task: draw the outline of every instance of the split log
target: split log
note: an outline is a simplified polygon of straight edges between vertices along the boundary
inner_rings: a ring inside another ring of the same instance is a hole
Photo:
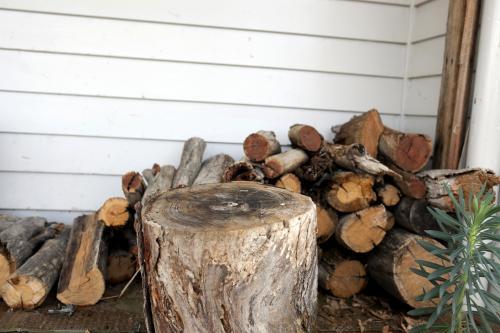
[[[70,229],[66,228],[60,235],[52,239],[47,240],[40,249],[32,256],[18,269],[9,278],[1,289],[1,295],[6,304],[11,308],[18,309],[34,309],[42,304],[53,286],[57,281],[63,261]]]
[[[400,168],[409,172],[417,172],[423,169],[430,159],[432,152],[432,143],[431,138],[426,135],[413,133],[404,133],[385,127],[384,131],[380,137],[379,144],[379,152]]]
[[[252,164],[252,163],[245,161],[241,161],[234,163],[226,168],[223,175],[223,182],[240,181],[249,181],[262,182],[265,176],[263,172],[260,167]]]
[[[382,204],[364,209],[360,211],[341,217],[337,226],[335,233],[336,241],[347,249],[357,253],[366,253],[370,251],[384,239],[386,232],[392,228],[394,224],[394,217]]]
[[[408,232],[401,229],[395,228],[389,232],[382,243],[369,255],[368,262],[368,271],[371,277],[382,287],[393,296],[413,307],[427,307],[435,305],[436,300],[416,301],[416,297],[433,288],[433,284],[423,277],[420,276],[411,271],[412,268],[419,269],[416,259],[429,261],[442,265],[446,264],[442,260],[423,249],[418,243],[419,240],[424,240],[437,246],[442,247],[440,243],[430,238],[417,235]]]
[[[326,143],[325,147],[334,161],[334,163],[346,169],[354,171],[361,171],[376,176],[388,175],[395,179],[400,179],[401,176],[371,156],[367,155],[365,148],[362,144],[341,145],[337,144],[332,144]]]
[[[286,173],[294,171],[298,167],[307,162],[308,158],[307,154],[303,150],[299,149],[292,149],[285,152],[268,157],[265,159],[265,163],[263,169],[265,176],[269,178],[276,178]]]
[[[234,159],[230,156],[225,154],[218,154],[208,159],[203,163],[199,173],[195,180],[194,179],[193,185],[199,185],[208,184],[221,183],[223,179],[224,172],[226,168],[234,163]]]
[[[205,141],[202,138],[194,137],[189,139],[185,142],[179,166],[176,171],[173,181],[172,188],[176,188],[187,187],[191,186],[193,182],[198,174],[202,164],[204,151],[205,151],[206,145]]]
[[[493,186],[500,184],[500,177],[495,175],[493,171],[485,169],[473,168],[468,169],[454,170],[442,169],[430,170],[419,173],[418,175],[423,178],[427,188],[427,194],[426,198],[430,205],[434,206],[449,212],[454,211],[454,207],[446,188],[448,187],[454,195],[458,198],[459,189],[462,189],[466,203],[470,197],[479,193],[483,185],[485,186],[487,191],[491,191]]]
[[[374,180],[372,176],[365,174],[359,174],[351,172],[339,172],[334,174],[331,180],[332,182],[331,186],[326,194],[326,200],[334,209],[340,212],[354,212],[369,207],[372,202],[376,200],[376,195],[372,188],[374,184]]]
[[[384,205],[389,207],[397,205],[400,200],[401,195],[399,190],[398,189],[398,188],[393,185],[389,184],[384,184],[384,185],[380,187],[375,191],[377,192],[377,196],[379,199]]]
[[[338,215],[334,210],[329,207],[325,207],[318,203],[316,203],[317,219],[317,232],[316,230],[317,243],[320,244],[326,242],[335,232],[336,227],[338,222]]]
[[[326,290],[329,290],[334,296],[342,298],[348,298],[360,292],[366,287],[367,283],[366,271],[364,266],[360,261],[349,258],[341,253],[338,249],[333,248],[324,252],[323,251],[319,264],[318,270],[319,286]]]
[[[72,229],[70,234],[64,263],[62,268],[57,291],[57,299],[64,304],[83,305],[92,305],[98,302],[102,296],[105,290],[107,247],[104,237],[104,224],[95,218],[95,214],[78,216],[74,221]]]
[[[298,177],[295,175],[291,173],[287,173],[280,177],[276,183],[275,182],[275,186],[281,188],[286,189],[292,192],[299,193],[300,195],[301,191],[301,183]]]
[[[342,125],[336,134],[334,141],[336,143],[347,145],[358,143],[363,145],[366,149],[367,153],[373,157],[377,156],[379,141],[379,139],[384,130],[384,126],[377,110],[373,109],[358,116],[354,116],[350,121]]]
[[[307,182],[315,182],[323,176],[327,172],[331,172],[333,169],[333,162],[332,158],[326,149],[323,146],[321,149],[312,155],[308,161],[296,169],[294,172],[298,177]]]
[[[272,155],[277,154],[281,152],[281,146],[276,137],[274,132],[270,131],[260,131],[251,134],[244,140],[243,146],[244,152],[246,156],[251,161],[255,162],[259,162],[263,161],[268,157]]]
[[[39,245],[49,238],[54,236],[51,231],[46,231],[46,219],[39,217],[28,217],[17,222],[13,225],[0,233],[0,286],[4,284],[7,278],[28,259]]]
[[[131,219],[131,213],[129,203],[127,199],[119,197],[114,197],[106,200],[98,211],[97,214],[97,219],[101,221],[108,227],[118,228],[119,227],[124,227]]]
[[[169,165],[165,165],[160,168],[160,171],[156,175],[153,181],[146,190],[142,199],[143,204],[150,199],[156,195],[164,191],[171,189],[174,177],[176,171],[174,166]]]
[[[122,190],[125,196],[129,203],[132,207],[141,200],[146,188],[146,186],[141,175],[137,172],[131,171],[126,173],[126,174],[122,176]]]
[[[407,197],[404,197],[397,206],[394,214],[396,223],[400,226],[414,233],[422,235],[426,235],[425,230],[440,230],[437,222],[428,210],[428,204],[426,200],[422,199],[415,199]]]
[[[314,328],[317,297],[317,249],[315,235],[316,224],[314,204],[309,198],[278,188],[247,182],[230,183],[205,185],[164,193],[144,208],[142,216],[144,229],[145,261],[153,309],[154,326],[157,332],[309,332]]]
[[[106,281],[111,284],[118,284],[124,282],[129,281],[134,274],[136,270],[136,258],[131,252],[123,250],[117,249],[110,252],[107,258],[107,272]]]
[[[289,139],[294,146],[310,152],[315,152],[320,149],[322,144],[323,138],[316,129],[311,126],[307,125],[299,124],[295,124],[289,128],[288,135]]]

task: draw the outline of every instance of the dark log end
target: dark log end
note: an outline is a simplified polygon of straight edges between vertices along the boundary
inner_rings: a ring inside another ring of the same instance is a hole
[[[262,135],[257,133],[253,133],[248,136],[245,140],[243,146],[245,155],[251,160],[257,162],[263,161],[268,155],[270,149],[269,145],[269,141]]]

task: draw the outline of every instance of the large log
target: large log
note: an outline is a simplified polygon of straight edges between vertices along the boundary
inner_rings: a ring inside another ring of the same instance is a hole
[[[97,219],[101,221],[108,227],[123,227],[130,221],[132,216],[129,203],[127,199],[119,197],[113,197],[106,200],[98,211],[97,214]]]
[[[300,195],[301,191],[301,183],[298,177],[295,175],[291,173],[287,173],[280,177],[276,183],[275,182],[275,186],[281,188],[286,189],[292,192],[299,193]]]
[[[440,230],[437,222],[428,210],[428,202],[424,199],[415,199],[408,197],[404,197],[397,206],[394,214],[396,224],[414,233],[422,235],[426,235],[425,230]]]
[[[291,142],[294,146],[309,152],[315,152],[320,149],[322,144],[323,138],[316,129],[311,126],[307,125],[299,124],[295,124],[290,127],[288,132],[288,136]]]
[[[360,211],[343,216],[339,221],[335,233],[335,237],[338,243],[347,249],[357,253],[366,253],[370,251],[384,239],[386,232],[392,228],[394,224],[394,216],[382,205],[378,205],[367,208]]]
[[[122,190],[129,203],[132,207],[141,200],[146,188],[146,185],[140,173],[134,171],[130,171],[122,176]]]
[[[316,231],[317,243],[320,244],[326,242],[335,232],[336,227],[338,222],[338,216],[336,212],[332,209],[330,207],[326,207],[320,204],[321,203],[316,203],[317,215],[317,233]]]
[[[147,188],[142,199],[143,204],[159,193],[171,189],[173,181],[174,176],[176,171],[174,167],[170,165],[165,165],[160,168],[159,172],[155,176],[153,181]]]
[[[310,183],[315,182],[322,177],[325,173],[333,171],[333,162],[332,158],[326,148],[323,147],[315,153],[311,155],[309,160],[294,171],[297,176],[303,180]]]
[[[384,131],[380,137],[379,142],[379,152],[400,168],[406,171],[415,173],[423,169],[430,159],[432,152],[432,143],[431,138],[424,134],[408,133],[403,133],[387,127],[385,127]]]
[[[18,309],[34,309],[42,304],[53,286],[57,281],[63,261],[69,234],[69,228],[65,228],[57,237],[47,240],[40,249],[32,256],[18,269],[11,275],[5,284],[1,287],[1,295],[6,304],[11,308]]]
[[[263,169],[265,176],[269,178],[276,178],[286,173],[294,171],[298,167],[307,162],[308,158],[307,154],[303,150],[299,149],[292,149],[285,152],[268,157],[265,159],[265,163]]]
[[[97,220],[94,214],[89,215],[83,215],[76,218],[73,223],[66,252],[65,260],[62,268],[58,285],[57,295],[57,299],[64,304],[83,305],[92,305],[98,302],[102,296],[105,290],[107,247],[104,237],[104,225],[101,221]]]
[[[388,233],[383,242],[370,253],[368,260],[368,270],[371,277],[382,287],[393,296],[413,307],[423,307],[434,306],[436,300],[417,301],[416,297],[433,288],[433,284],[423,277],[418,275],[411,271],[411,268],[418,269],[419,267],[415,260],[425,260],[443,265],[447,264],[445,262],[423,249],[418,243],[419,240],[424,240],[437,246],[443,247],[440,243],[430,238],[417,235],[408,232],[401,229],[395,228]]]
[[[234,159],[230,156],[225,154],[218,154],[208,159],[203,163],[199,173],[193,183],[193,187],[195,185],[222,183],[223,179],[224,172],[226,168],[234,163]]]
[[[244,140],[243,147],[245,155],[250,161],[255,162],[259,162],[263,161],[268,157],[272,155],[277,154],[281,152],[281,146],[276,137],[274,132],[270,131],[260,131],[251,134]]]
[[[342,298],[348,298],[358,293],[364,289],[367,284],[366,270],[363,264],[359,261],[348,257],[343,254],[336,247],[329,250],[324,252],[323,252],[320,259],[318,272],[319,286],[326,290],[329,290],[334,296]]]
[[[374,180],[372,176],[365,174],[359,174],[351,172],[336,172],[331,179],[332,183],[326,194],[326,200],[334,209],[340,212],[354,212],[369,207],[372,202],[376,200],[376,195],[372,188],[374,184]]]
[[[261,185],[251,182],[233,182],[206,185],[164,193],[143,209],[145,261],[153,309],[154,326],[157,332],[310,332],[314,327],[317,296],[317,277],[316,214],[314,205],[310,198],[277,188]]]
[[[384,127],[379,114],[377,110],[373,109],[358,116],[354,116],[351,120],[341,126],[338,130],[334,139],[334,142],[341,144],[348,145],[356,143],[362,144],[366,149],[367,153],[373,157],[377,157],[377,152],[380,136],[384,129]]]
[[[495,175],[493,171],[485,169],[473,168],[468,169],[454,170],[442,169],[430,170],[419,173],[418,176],[422,177],[427,187],[427,193],[426,197],[429,204],[449,212],[454,211],[454,206],[451,199],[448,195],[447,189],[448,187],[457,199],[460,188],[462,190],[466,201],[472,196],[480,192],[483,185],[487,191],[491,191],[493,186],[500,184],[500,177]]]
[[[179,166],[176,171],[173,179],[172,188],[176,188],[187,187],[191,186],[193,182],[198,174],[202,164],[204,151],[205,151],[206,145],[205,141],[202,138],[194,137],[189,139],[185,142]]]

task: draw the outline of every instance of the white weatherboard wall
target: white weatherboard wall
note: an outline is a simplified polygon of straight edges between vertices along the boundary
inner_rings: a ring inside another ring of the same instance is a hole
[[[354,1],[338,0],[256,0],[252,1],[218,0],[210,1],[176,0],[167,1],[81,0],[74,1],[0,0],[0,181],[6,190],[0,196],[0,211],[24,215],[38,214],[69,223],[76,214],[96,210],[107,197],[121,195],[120,175],[129,170],[141,170],[155,163],[178,165],[183,141],[191,136],[200,136],[208,141],[206,157],[224,151],[239,159],[242,154],[241,144],[247,134],[260,129],[273,129],[283,143],[287,144],[287,128],[294,123],[309,123],[317,128],[328,138],[332,138],[329,128],[373,107],[379,109],[386,124],[391,127],[433,134],[439,89],[447,1],[379,0]]]

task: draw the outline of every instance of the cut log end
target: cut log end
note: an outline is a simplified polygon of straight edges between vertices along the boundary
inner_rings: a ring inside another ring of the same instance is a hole
[[[367,284],[366,271],[362,263],[357,260],[347,260],[338,264],[333,272],[327,282],[327,287],[334,296],[344,298],[350,297],[358,293],[365,288],[366,284]]]
[[[338,216],[334,210],[330,208],[321,206],[320,204],[316,204],[317,216],[317,231],[316,235],[317,239],[317,243],[320,244],[326,242],[335,232],[336,227],[338,222]]]
[[[0,286],[4,284],[8,277],[13,273],[15,269],[15,265],[14,265],[8,260],[8,256],[6,253],[2,253],[1,248],[0,251]]]
[[[62,291],[57,293],[57,299],[64,304],[85,305],[92,305],[97,303],[103,296],[105,289],[105,279],[101,271],[97,268],[93,268],[93,269],[76,279],[72,280],[68,288]]]
[[[145,184],[142,177],[140,173],[133,171],[127,173],[122,176],[122,190],[130,205],[132,206],[136,203],[141,200],[145,190]]]
[[[326,196],[327,202],[335,209],[340,212],[354,212],[369,207],[371,202],[372,202],[377,198],[372,188],[374,184],[374,180],[372,176],[358,174],[350,172],[339,172],[333,176],[332,181],[333,183]]]
[[[386,206],[391,207],[397,205],[400,200],[400,193],[398,189],[394,186],[390,184],[385,184],[385,185],[378,189],[377,190],[377,195],[380,201]]]
[[[136,258],[133,253],[126,251],[122,251],[118,250],[109,254],[107,261],[107,274],[106,279],[108,283],[112,284],[116,284],[128,281],[132,277],[136,270]]]
[[[258,131],[258,132],[250,134],[245,140],[243,144],[244,153],[251,161],[255,162],[259,162],[263,161],[270,156],[281,152],[281,145],[276,139],[274,132],[270,131]]]
[[[289,173],[287,173],[279,178],[275,185],[277,187],[289,190],[289,191],[297,193],[301,193],[301,183],[298,177],[293,174]]]
[[[291,127],[288,134],[291,142],[296,146],[300,148],[310,152],[314,152],[318,151],[321,147],[323,139],[321,135],[316,129],[311,126],[307,125],[302,125],[298,124]]]
[[[19,309],[32,310],[39,306],[45,299],[48,294],[47,286],[39,279],[31,276],[20,276],[9,279],[3,286],[1,290],[2,297],[5,303],[12,309]]]
[[[106,226],[111,227],[124,227],[131,218],[131,215],[129,209],[129,204],[128,199],[117,197],[107,199],[99,210],[97,214],[97,219],[102,221]]]

